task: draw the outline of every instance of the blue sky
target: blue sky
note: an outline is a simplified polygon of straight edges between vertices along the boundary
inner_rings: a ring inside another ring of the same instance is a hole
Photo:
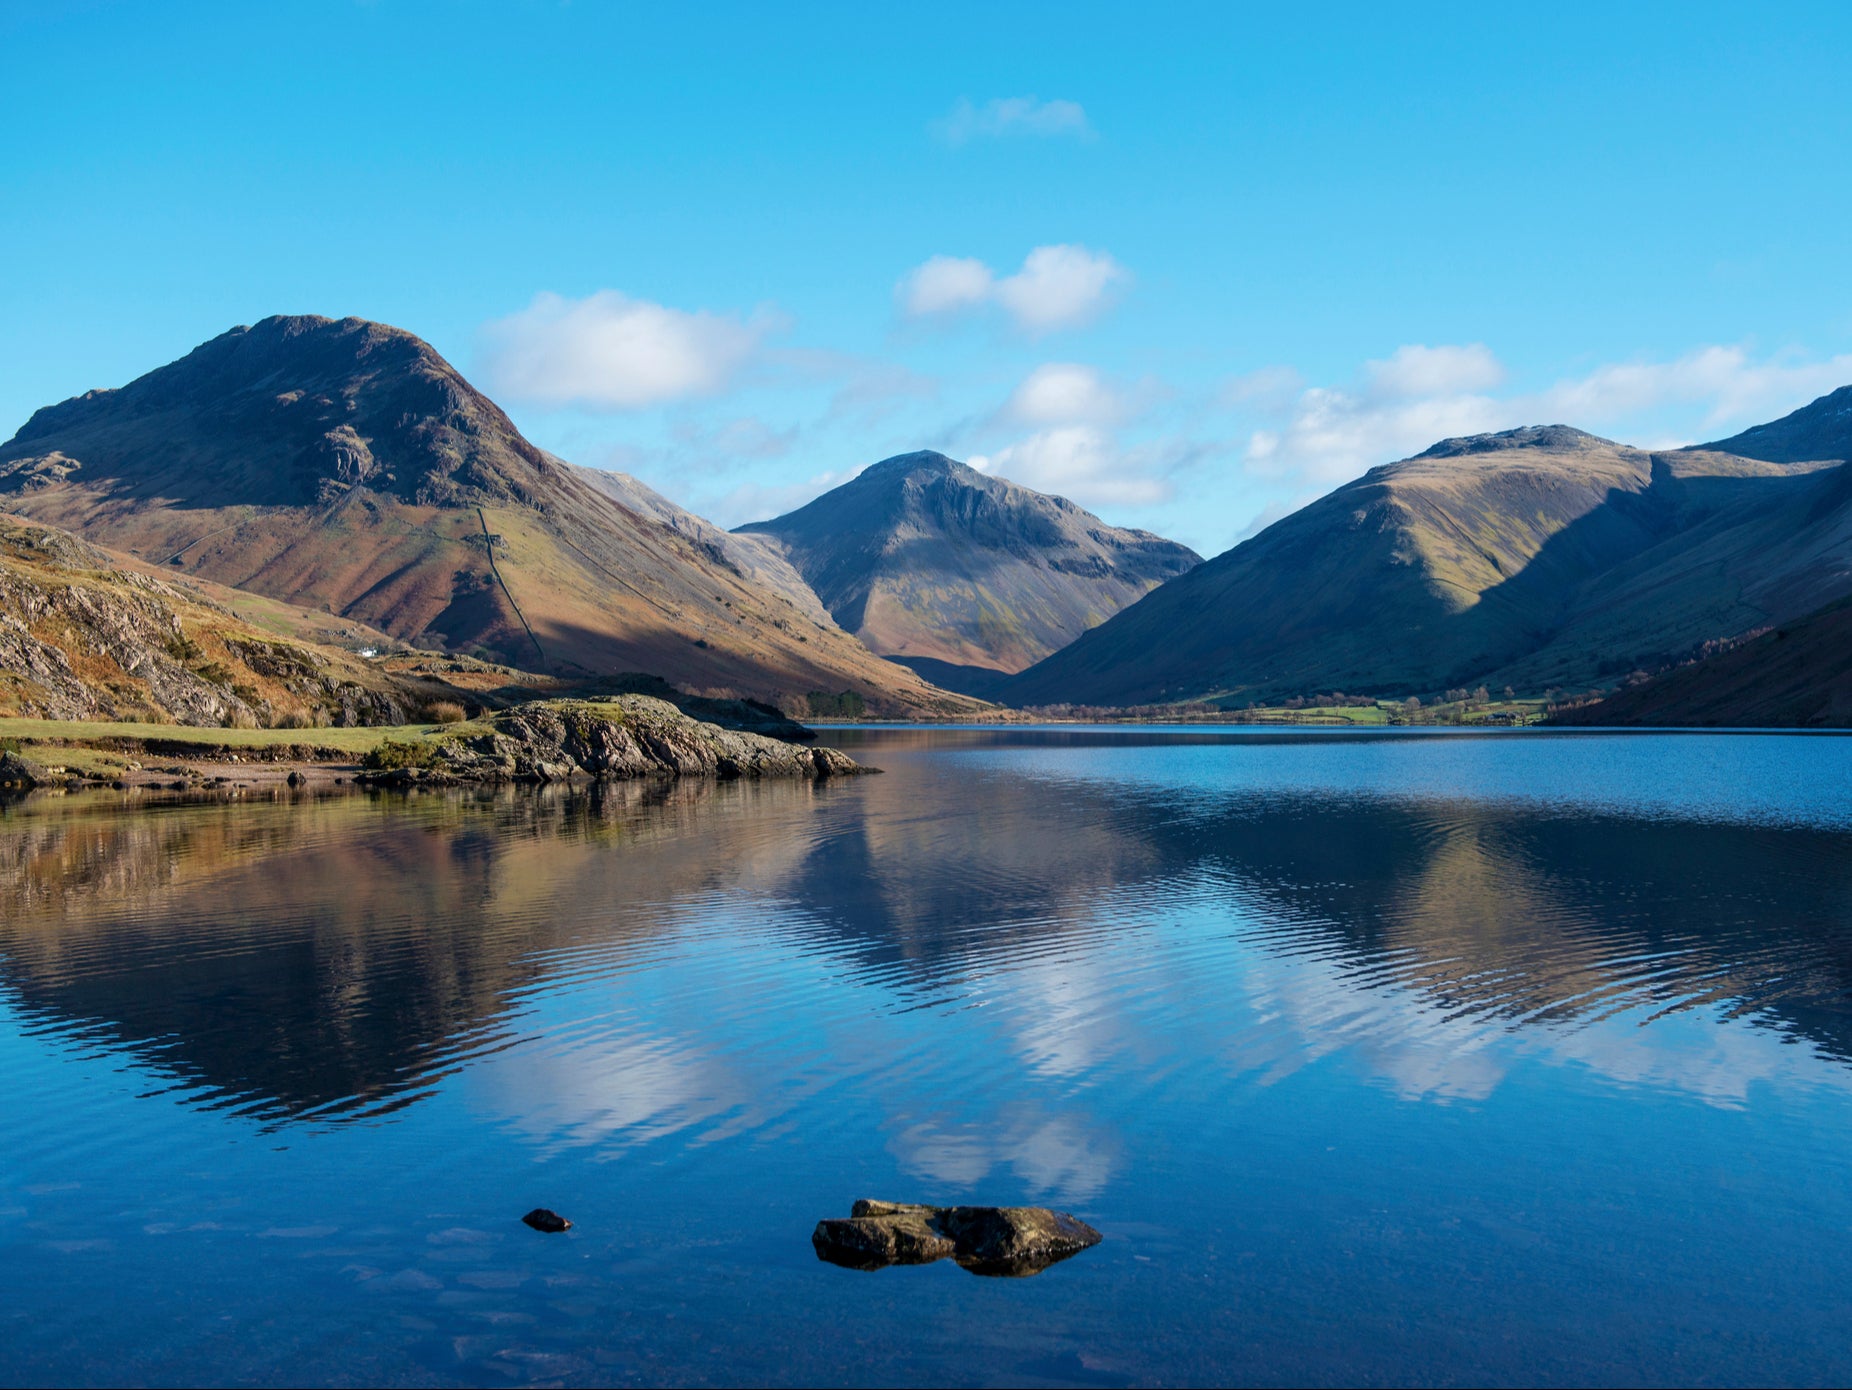
[[[497,399],[536,442],[578,462],[623,468],[727,525],[788,508],[888,453],[934,447],[1214,553],[1297,502],[1445,435],[1557,419],[1645,445],[1718,437],[1852,381],[1850,7],[1035,5],[636,7],[584,4],[36,5],[2,2],[9,93],[0,107],[0,434],[47,402],[131,379],[235,324],[283,311],[365,315],[420,333]]]

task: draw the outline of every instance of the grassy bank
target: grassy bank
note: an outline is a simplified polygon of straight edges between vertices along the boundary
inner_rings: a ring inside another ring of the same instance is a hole
[[[305,746],[356,755],[364,754],[389,738],[401,741],[421,739],[458,726],[430,724],[359,728],[247,729],[127,722],[49,720],[0,717],[0,740],[15,741],[21,745],[93,747],[116,743],[188,744],[207,749],[265,750]]]

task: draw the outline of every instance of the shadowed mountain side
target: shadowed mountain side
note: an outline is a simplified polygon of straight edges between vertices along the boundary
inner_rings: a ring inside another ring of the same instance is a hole
[[[1852,386],[1843,387],[1772,423],[1753,427],[1735,436],[1700,447],[1712,451],[1777,462],[1797,462],[1813,460],[1852,460]]]
[[[1016,671],[1055,651],[1160,583],[1200,563],[1193,551],[1145,532],[1111,527],[1065,499],[1032,491],[930,451],[887,458],[791,514],[739,528],[736,537],[756,539],[781,553],[842,627],[884,656],[928,659],[950,665]]]
[[[927,657],[896,656],[890,659],[915,671],[926,681],[938,687],[988,701],[999,700],[1011,673],[987,666],[960,665]]]
[[[1817,462],[1786,465],[1702,450],[1646,453],[1557,425],[1449,441],[1346,485],[1152,594],[1001,688],[1010,704],[1136,704],[1211,698],[1232,705],[1331,690],[1402,696],[1482,683],[1532,690],[1589,682],[1675,659],[1701,644],[1814,608],[1845,590],[1852,567],[1852,485],[1844,468]]]
[[[417,337],[379,324],[305,316],[272,318],[228,333],[117,391],[95,391],[38,412],[0,452],[0,500],[12,510],[174,570],[365,622],[405,641],[567,675],[649,670],[691,690],[800,702],[807,691],[857,690],[877,712],[956,712],[973,708],[967,699],[939,692],[830,627],[812,622],[686,535],[630,508],[526,442],[499,410]]]
[[[1573,725],[1736,727],[1852,727],[1852,600],[1845,600],[1705,659],[1673,669],[1645,683],[1617,691],[1604,700],[1559,712],[1550,722]]]

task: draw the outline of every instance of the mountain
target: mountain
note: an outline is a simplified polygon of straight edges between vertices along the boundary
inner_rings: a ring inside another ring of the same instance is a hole
[[[1551,723],[1591,726],[1804,727],[1852,727],[1852,599],[1846,599],[1701,660],[1682,665],[1642,683],[1627,686],[1604,699],[1557,713]]]
[[[1194,551],[1146,532],[1111,527],[1066,499],[1039,493],[934,453],[920,452],[888,458],[794,512],[737,529],[735,538],[767,543],[803,578],[838,624],[876,652],[916,666],[939,683],[959,688],[990,684],[1056,651],[1161,583],[1201,563]]]
[[[1336,690],[1382,695],[1423,694],[1482,683],[1530,691],[1591,684],[1635,669],[1665,666],[1712,642],[1806,613],[1852,590],[1852,485],[1845,411],[1852,396],[1841,390],[1779,421],[1717,444],[1660,452],[1637,450],[1559,424],[1443,441],[1413,458],[1376,468],[1145,597],[1070,646],[1003,684],[999,697],[1011,703],[1121,705],[1209,699],[1229,706]]]
[[[365,320],[287,316],[235,329],[118,390],[94,391],[37,412],[0,452],[0,507],[185,574],[370,624],[402,641],[571,677],[643,670],[703,693],[741,695],[801,706],[807,693],[853,691],[882,713],[958,712],[971,704],[933,688],[757,584],[699,540],[625,504],[524,439],[504,414],[426,344],[407,332]]]

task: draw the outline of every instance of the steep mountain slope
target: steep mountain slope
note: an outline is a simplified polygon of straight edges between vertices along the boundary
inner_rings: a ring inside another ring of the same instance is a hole
[[[816,623],[835,628],[834,620],[810,586],[789,562],[778,543],[766,536],[728,532],[674,503],[627,473],[567,465],[573,469],[583,480],[632,511],[657,522],[692,540],[718,562],[730,566],[760,587],[783,598]]]
[[[532,445],[429,346],[406,332],[359,319],[277,317],[229,332],[119,390],[95,391],[38,412],[0,452],[0,505],[185,573],[366,622],[407,641],[568,675],[648,670],[690,688],[800,703],[807,691],[857,690],[874,709],[902,712],[966,707],[757,586],[694,540],[620,503]]]
[[[1334,689],[1379,694],[1425,693],[1483,682],[1529,690],[1588,683],[1637,668],[1664,665],[1700,644],[1811,610],[1852,586],[1852,476],[1832,458],[1787,461],[1785,449],[1777,461],[1740,457],[1716,446],[1649,454],[1559,425],[1444,441],[1414,458],[1376,468],[1154,593],[1064,650],[1005,684],[999,697],[1013,703],[1129,704],[1200,698],[1235,704]],[[1818,441],[1826,435],[1769,426],[1767,438]]]
[[[1804,618],[1753,638],[1717,655],[1676,668],[1646,682],[1620,690],[1606,698],[1553,716],[1552,723],[1589,726],[1852,727],[1852,600],[1841,600]]]
[[[319,614],[291,614],[273,606],[261,627],[216,604],[189,581],[186,592],[132,563],[61,531],[0,514],[0,714],[43,718],[133,720],[187,724],[282,727],[400,723],[420,718],[436,699],[467,706],[488,688],[511,683],[487,667],[465,675],[407,660],[380,661],[279,631],[314,629]]]
[[[878,653],[925,666],[946,682],[960,679],[959,667],[979,668],[964,675],[994,682],[997,672],[1017,671],[1058,649],[1157,585],[1201,562],[1193,551],[1145,532],[1111,527],[1064,498],[1040,494],[932,452],[888,458],[792,514],[739,528],[735,537],[771,542],[811,587],[837,622]]]

